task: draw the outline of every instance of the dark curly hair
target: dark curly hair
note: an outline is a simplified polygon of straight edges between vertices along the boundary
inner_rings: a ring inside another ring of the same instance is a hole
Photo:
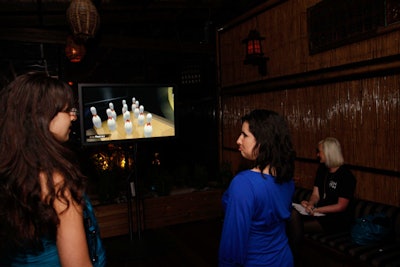
[[[255,148],[258,148],[258,154],[256,160],[255,158],[254,166],[262,170],[269,165],[277,183],[287,182],[293,179],[294,169],[295,152],[292,144],[290,132],[287,123],[283,117],[274,111],[262,109],[257,109],[252,111],[248,114],[242,117],[242,122],[248,122],[250,131],[254,136],[256,140]]]
[[[49,129],[50,122],[59,112],[73,107],[74,101],[74,96],[71,88],[65,83],[44,73],[30,73],[19,76],[0,92],[0,138],[1,142],[0,151],[0,235],[1,243],[0,248],[1,252],[30,248],[41,248],[41,237],[45,237],[55,240],[59,218],[52,205],[56,198],[70,205],[65,195],[67,190],[71,193],[72,199],[78,203],[83,204],[83,195],[86,185],[86,179],[80,171],[73,152],[64,144],[57,141]],[[48,192],[47,198],[43,199],[42,189],[39,179],[39,174],[45,174]],[[63,185],[56,191],[53,179],[54,172],[62,175],[64,179]]]

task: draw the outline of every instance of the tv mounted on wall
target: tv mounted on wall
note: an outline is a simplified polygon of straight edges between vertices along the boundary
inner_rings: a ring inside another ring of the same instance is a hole
[[[109,143],[117,143],[141,141],[152,139],[159,139],[176,137],[176,118],[175,95],[177,89],[175,85],[171,84],[105,84],[79,83],[78,87],[80,114],[81,139],[83,145],[97,145]]]

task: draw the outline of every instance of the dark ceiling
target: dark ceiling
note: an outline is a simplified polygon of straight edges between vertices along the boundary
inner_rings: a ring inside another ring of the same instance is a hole
[[[87,42],[88,50],[102,47],[101,55],[104,61],[106,57],[112,57],[113,61],[117,61],[132,57],[142,57],[144,53],[152,53],[157,57],[159,53],[172,53],[205,54],[214,53],[216,28],[259,3],[266,1],[248,0],[199,0],[93,0],[100,16],[100,28],[95,37]],[[62,0],[16,0],[10,1],[0,0],[0,67],[3,73],[7,70],[14,75],[27,69],[45,68],[50,72],[59,72],[60,54],[65,46],[66,38],[70,32],[66,17],[66,11],[72,1]],[[127,55],[126,50],[135,51]]]

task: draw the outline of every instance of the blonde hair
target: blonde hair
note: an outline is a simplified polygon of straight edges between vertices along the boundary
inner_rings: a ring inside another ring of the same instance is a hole
[[[342,153],[341,146],[339,142],[336,138],[331,137],[327,137],[318,143],[322,145],[326,160],[325,165],[329,168],[339,167],[344,164],[344,159]]]

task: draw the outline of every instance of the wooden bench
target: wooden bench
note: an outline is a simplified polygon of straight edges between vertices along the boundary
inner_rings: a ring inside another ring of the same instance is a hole
[[[375,245],[358,245],[352,241],[350,232],[328,233],[323,232],[305,235],[302,247],[300,248],[301,260],[300,266],[347,267],[389,267],[400,266],[400,207],[393,206],[360,199],[355,199],[354,204],[354,219],[362,217],[369,214],[381,213],[390,218],[393,224],[394,234],[392,239]],[[313,190],[302,188],[297,188],[292,202],[299,203],[303,200],[308,200]]]

